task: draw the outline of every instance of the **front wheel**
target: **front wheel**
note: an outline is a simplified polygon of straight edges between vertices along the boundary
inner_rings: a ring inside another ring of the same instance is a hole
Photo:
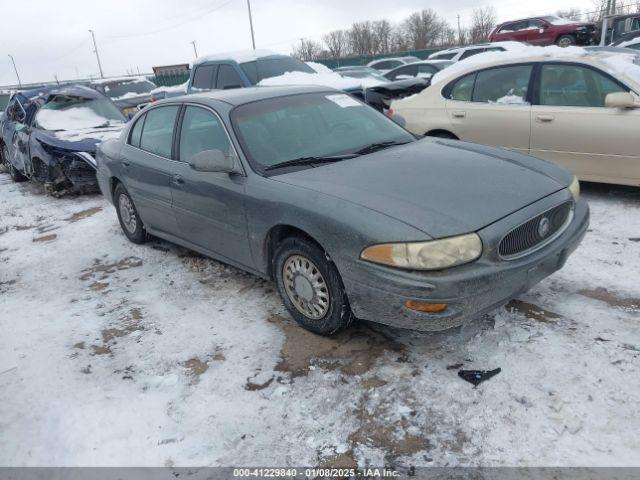
[[[274,264],[276,285],[284,304],[296,322],[309,331],[322,335],[333,335],[348,327],[355,319],[351,311],[345,290],[338,272],[332,261],[328,259],[324,251],[313,243],[305,239],[295,237],[283,240],[276,251]]]
[[[138,244],[144,243],[148,237],[146,230],[140,217],[127,191],[123,185],[119,183],[116,187],[114,193],[114,202],[116,209],[119,222],[124,233],[131,242]]]
[[[576,44],[576,42],[575,38],[571,35],[562,35],[557,39],[556,44],[560,47],[565,48]]]

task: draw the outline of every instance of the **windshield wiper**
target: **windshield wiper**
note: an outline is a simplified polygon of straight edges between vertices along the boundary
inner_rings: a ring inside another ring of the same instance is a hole
[[[266,171],[293,166],[310,165],[318,163],[331,163],[343,160],[357,157],[359,154],[345,154],[347,155],[324,156],[315,156],[301,157],[265,167],[264,170]]]
[[[401,141],[403,142],[395,141],[386,141],[384,142],[380,142],[371,144],[360,149],[355,152],[355,154],[362,155],[372,153],[379,150],[393,146],[397,146],[406,144],[411,142],[409,141]]]

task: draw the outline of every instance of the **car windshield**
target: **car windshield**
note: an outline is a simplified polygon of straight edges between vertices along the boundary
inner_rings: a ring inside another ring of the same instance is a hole
[[[313,69],[303,62],[295,58],[284,56],[285,57],[267,58],[261,58],[255,61],[241,63],[240,67],[254,85],[265,79],[283,75],[288,72],[316,73]]]
[[[412,142],[415,138],[387,117],[344,93],[330,92],[285,96],[244,104],[234,109],[231,116],[233,125],[246,155],[254,168],[263,172],[274,165],[301,158],[316,157],[331,157],[355,153],[368,146],[385,142],[400,143]]]
[[[63,95],[56,95],[41,107],[36,116],[36,122],[39,127],[53,131],[78,130],[82,129],[106,127],[120,124],[126,122],[125,118],[115,105],[105,98],[88,98],[79,96]]]
[[[542,18],[553,25],[566,25],[576,23],[576,22],[569,20],[556,16],[546,16]]]
[[[103,88],[106,95],[113,100],[118,99],[146,94],[152,92],[150,91],[157,87],[152,82],[145,80],[136,80],[132,81],[122,81],[104,84]]]

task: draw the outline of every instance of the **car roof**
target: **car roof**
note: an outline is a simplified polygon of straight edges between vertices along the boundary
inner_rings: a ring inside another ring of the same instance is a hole
[[[200,101],[205,103],[210,100],[214,100],[226,103],[235,106],[266,99],[282,97],[299,94],[310,93],[319,93],[323,92],[332,93],[344,93],[346,92],[329,87],[321,86],[306,86],[264,86],[223,90],[216,90],[185,96],[167,99],[167,102],[179,100],[182,101]]]
[[[597,66],[606,71],[610,71],[613,67],[606,61],[620,59],[626,61],[625,57],[633,57],[633,55],[628,55],[607,51],[589,51],[579,47],[570,47],[572,50],[555,48],[557,49],[549,53],[546,49],[554,47],[530,47],[520,52],[490,52],[495,56],[485,61],[480,55],[463,61],[445,69],[438,73],[438,77],[433,85],[444,83],[482,69],[506,65],[526,63],[559,62],[571,62]],[[638,85],[638,80],[623,71],[617,71],[616,76],[626,78]],[[527,49],[536,49],[533,52]]]
[[[243,63],[253,61],[264,58],[275,58],[290,57],[287,55],[281,54],[265,49],[256,49],[254,50],[244,50],[229,52],[225,52],[207,55],[199,57],[193,63],[194,67],[198,65],[211,62],[226,61],[233,61],[237,63]]]

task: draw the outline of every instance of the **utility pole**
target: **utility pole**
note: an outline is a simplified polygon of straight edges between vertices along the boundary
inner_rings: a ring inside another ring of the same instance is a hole
[[[94,46],[94,52],[96,55],[97,61],[99,68],[101,78],[104,78],[104,76],[101,64],[99,55],[96,41],[94,31],[90,29],[88,30],[91,34]]]
[[[462,39],[460,21],[460,16],[458,13],[457,18],[458,36],[458,42],[460,46],[462,43]]]
[[[17,69],[13,56],[10,54],[8,54],[12,62],[16,76],[17,76],[18,82],[19,87],[22,88],[21,82]]]
[[[195,58],[199,58],[198,57],[196,46],[196,41],[194,40],[190,42],[188,42],[192,44],[194,52]]]
[[[54,74],[54,78],[56,82],[57,85],[60,85],[60,83],[58,79],[57,74]]]
[[[247,3],[249,18],[251,32],[252,44],[253,50],[257,49],[256,48],[255,45],[254,28],[253,30],[252,16],[251,9],[250,0],[247,0]]]

